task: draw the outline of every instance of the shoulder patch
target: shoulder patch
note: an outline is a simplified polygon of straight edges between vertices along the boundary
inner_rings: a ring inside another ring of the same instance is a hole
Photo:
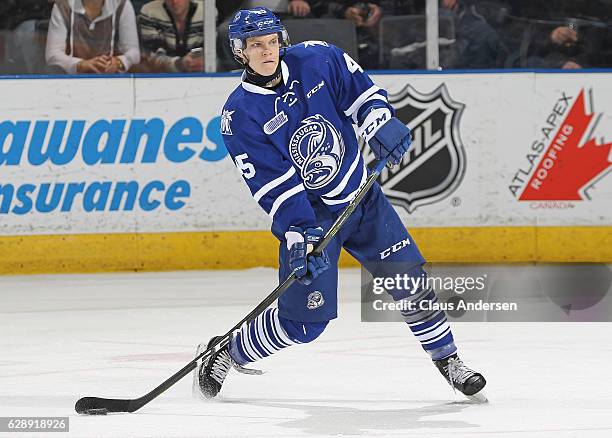
[[[229,111],[231,110],[224,109],[222,113],[221,120],[221,133],[224,135],[233,135],[231,128],[232,117],[235,112],[235,110],[233,111]]]

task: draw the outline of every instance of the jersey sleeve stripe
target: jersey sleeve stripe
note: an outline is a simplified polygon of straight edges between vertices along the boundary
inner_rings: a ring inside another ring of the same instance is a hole
[[[347,116],[352,116],[360,107],[367,99],[369,97],[373,94],[380,90],[380,87],[373,85],[367,90],[358,97],[355,101],[348,109],[344,111]]]
[[[388,104],[388,100],[384,95],[377,93],[375,93],[367,98],[362,104],[362,105],[370,101],[375,100],[380,100]],[[353,121],[357,126],[358,122],[358,113],[361,106],[354,113],[353,111],[352,118]]]
[[[381,100],[387,103],[388,103],[388,99],[382,94],[376,93],[366,99],[366,101],[364,101],[364,103],[372,100]]]
[[[361,180],[357,189],[344,198],[336,200],[330,200],[323,198],[321,198],[325,204],[330,205],[336,205],[341,204],[352,201],[352,200],[357,194],[365,182],[367,175],[367,171],[364,164],[363,168],[363,172]]]
[[[284,182],[293,176],[296,172],[295,168],[291,167],[286,173],[279,177],[269,182],[263,186],[253,195],[254,199],[258,202],[264,195]]]
[[[300,183],[291,189],[285,192],[281,195],[275,200],[269,213],[268,212],[269,216],[273,219],[275,214],[282,204],[284,202],[291,197],[300,192],[305,190],[304,184]]]
[[[356,156],[354,160],[351,164],[344,177],[336,187],[332,190],[322,196],[327,198],[334,197],[340,194],[344,189],[348,183],[356,168],[359,162],[360,154],[359,150],[357,150]]]

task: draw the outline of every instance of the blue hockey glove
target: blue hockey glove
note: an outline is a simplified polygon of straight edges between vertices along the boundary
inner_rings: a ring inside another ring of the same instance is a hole
[[[368,142],[370,148],[374,153],[377,159],[380,160],[389,157],[389,162],[394,165],[399,164],[403,156],[408,150],[412,142],[411,130],[395,117],[392,117],[375,132]]]
[[[314,256],[309,254],[313,249],[324,237],[324,233],[321,227],[303,229],[299,227],[291,226],[285,234],[287,245],[289,252],[289,264],[292,271],[297,269],[296,274],[297,280],[304,285],[308,285],[323,272],[329,268],[330,262],[326,251],[324,250],[320,255]]]

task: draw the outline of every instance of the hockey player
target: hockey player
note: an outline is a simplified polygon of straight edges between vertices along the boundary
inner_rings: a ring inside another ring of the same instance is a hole
[[[196,367],[194,382],[206,399],[216,397],[231,367],[244,372],[243,365],[266,357],[286,347],[314,341],[337,315],[337,265],[341,247],[345,249],[376,277],[399,273],[424,278],[423,257],[379,186],[375,184],[348,221],[319,257],[309,254],[346,205],[352,200],[367,175],[353,125],[377,158],[398,164],[411,144],[411,131],[395,117],[385,91],[378,87],[352,58],[338,48],[321,41],[312,41],[290,46],[287,32],[278,18],[265,7],[238,11],[229,27],[230,44],[235,57],[245,68],[240,86],[230,95],[223,109],[221,127],[225,144],[254,198],[272,219],[272,232],[279,241],[279,277],[282,282],[296,268],[298,280],[278,299],[278,308],[269,308],[234,335],[230,344]],[[438,369],[452,386],[468,396],[478,393],[486,384],[484,377],[466,366],[458,356],[452,333],[443,310],[418,310],[420,301],[437,302],[434,290],[422,287],[416,290],[389,290],[394,300],[409,300],[417,310],[402,312],[404,319]],[[404,246],[395,252],[385,251],[399,242]],[[207,346],[200,344],[198,354]]]

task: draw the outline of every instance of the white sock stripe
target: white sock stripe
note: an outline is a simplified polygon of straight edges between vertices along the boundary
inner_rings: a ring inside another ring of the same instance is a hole
[[[278,308],[274,308],[272,313],[273,323],[279,340],[288,346],[297,344],[296,342],[289,338],[280,321],[279,316],[278,317],[279,312]]]
[[[245,343],[245,334],[243,330],[241,329],[239,337],[238,337],[242,350],[249,360],[253,362],[257,360],[257,357],[253,355],[253,354],[247,347],[248,340],[247,339]]]
[[[247,342],[250,349],[250,354],[252,354],[255,358],[259,359],[263,358],[255,346],[252,338],[250,334],[250,325],[247,325],[246,329],[245,327],[246,333],[246,337],[245,335],[246,342]]]
[[[435,338],[425,341],[420,341],[422,345],[430,344],[435,342],[441,339],[449,333],[451,332],[451,330],[450,326],[447,326],[445,330],[445,331]]]
[[[269,346],[269,350],[270,349],[274,352],[280,351],[282,347],[277,347],[279,346],[275,345],[270,336],[270,333],[266,331],[265,333],[266,341]]]
[[[439,315],[443,313],[440,311],[438,311],[433,313],[426,318],[425,319],[414,322],[406,323],[411,327],[412,327],[424,324],[439,316]]]
[[[280,337],[278,333],[278,331],[283,330],[279,327],[276,327],[274,319],[274,310],[272,309],[271,311],[267,313],[267,316],[269,320],[270,326],[272,327],[272,331],[271,335],[275,336],[274,337],[274,341],[282,347],[286,347],[290,346],[290,344],[286,344]]]
[[[437,327],[446,322],[447,322],[446,318],[444,318],[442,319],[430,327],[417,331],[413,331],[413,334],[416,336],[424,334],[424,333],[433,329]]]
[[[435,329],[427,333],[426,333],[419,335],[414,335],[418,338],[421,342],[421,340],[426,341],[433,338],[437,336],[448,328],[450,327],[447,321],[444,321],[444,323],[440,325]]]
[[[241,334],[241,338],[243,347],[243,349],[252,361],[255,361],[259,359],[259,357],[255,351],[253,350],[248,333],[248,328],[247,330],[243,330]]]
[[[288,345],[292,345],[300,342],[295,342],[290,339],[284,330],[282,326],[278,317],[278,309],[274,309],[276,310],[273,313],[274,321],[275,325],[278,329],[278,334],[280,337],[280,339]]]
[[[268,356],[279,350],[268,341],[268,337],[266,332],[265,323],[264,318],[265,320],[265,314],[261,314],[257,319],[257,325],[256,329],[258,339],[261,346],[265,353],[267,357]]]
[[[253,328],[254,338],[252,338],[254,348],[256,349],[259,355],[263,358],[268,356],[272,354],[272,352],[269,352],[264,345],[264,344],[260,338],[260,330],[258,325],[259,321],[259,318],[256,318],[251,324]],[[256,340],[259,345],[259,349],[254,345]]]
[[[266,348],[274,353],[280,350],[282,348],[277,346],[274,340],[274,335],[272,332],[272,328],[268,326],[267,322],[269,318],[270,311],[268,308],[261,316],[261,325],[264,336],[267,344]]]

